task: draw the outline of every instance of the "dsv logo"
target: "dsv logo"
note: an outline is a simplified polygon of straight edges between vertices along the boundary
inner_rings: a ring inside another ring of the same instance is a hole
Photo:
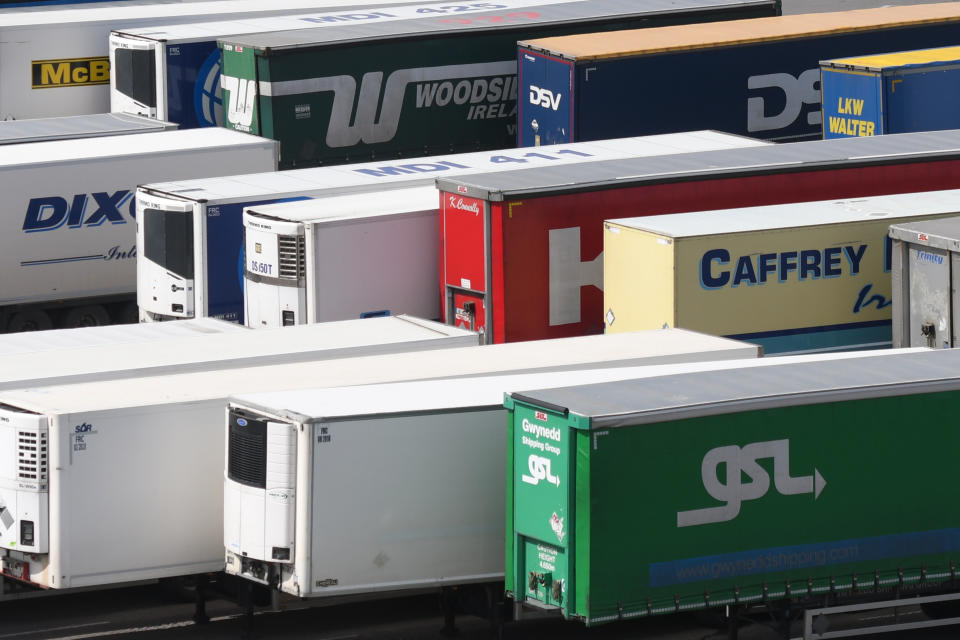
[[[227,120],[235,129],[243,131],[250,131],[257,92],[257,85],[256,80],[248,80],[221,75],[221,86],[224,91],[229,92],[227,115]]]
[[[528,462],[528,466],[530,475],[525,474],[521,475],[521,480],[526,483],[536,486],[542,479],[558,487],[560,484],[560,478],[551,473],[551,460],[534,454],[530,454]]]
[[[542,106],[557,111],[561,100],[562,94],[558,92],[555,95],[551,90],[542,88],[530,84],[529,93],[529,100],[530,104]]]
[[[332,148],[353,146],[361,142],[368,144],[388,142],[396,135],[408,85],[412,83],[509,75],[516,73],[516,61],[493,62],[395,70],[386,78],[385,88],[383,82],[384,72],[366,72],[361,79],[358,100],[357,93],[357,81],[353,76],[345,75],[266,83],[261,84],[263,95],[272,97],[333,91],[334,97],[326,139],[326,145]],[[228,120],[233,123],[231,114],[234,110],[233,95],[231,91]],[[224,83],[229,79],[222,75]],[[354,116],[354,105],[358,108]]]
[[[821,101],[819,82],[820,82],[820,68],[804,70],[797,78],[789,73],[779,73],[751,76],[747,80],[748,90],[773,89],[781,91],[784,96],[784,106],[780,113],[767,115],[765,111],[765,99],[761,96],[749,97],[747,101],[747,132],[776,130],[788,127],[793,124],[800,115],[803,105],[819,105]],[[822,124],[822,110],[808,112],[807,125],[818,126]]]
[[[684,527],[730,521],[738,516],[742,502],[761,498],[768,492],[770,485],[769,473],[757,462],[762,459],[773,458],[774,482],[777,491],[783,495],[814,494],[814,499],[818,498],[826,483],[818,470],[814,469],[814,475],[791,477],[789,469],[789,439],[747,444],[742,448],[735,445],[717,447],[707,452],[702,461],[701,474],[704,487],[710,496],[725,504],[721,506],[677,512],[677,527]],[[717,474],[720,465],[725,465],[726,481],[721,483]],[[744,473],[750,478],[749,482],[743,484],[742,477]]]
[[[93,227],[99,226],[108,221],[112,224],[125,224],[127,221],[121,212],[123,207],[127,204],[127,212],[131,219],[135,219],[135,202],[132,193],[128,190],[121,190],[113,193],[101,192],[74,195],[69,202],[63,197],[56,196],[33,198],[29,201],[22,229],[28,233],[53,230],[66,224],[70,228]],[[88,208],[91,198],[98,208]]]

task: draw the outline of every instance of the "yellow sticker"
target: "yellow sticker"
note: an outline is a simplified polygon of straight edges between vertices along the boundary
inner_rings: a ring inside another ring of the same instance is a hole
[[[39,60],[31,62],[32,80],[32,88],[35,89],[109,84],[110,79],[109,70],[109,58],[104,56],[89,58],[79,58],[52,60]]]

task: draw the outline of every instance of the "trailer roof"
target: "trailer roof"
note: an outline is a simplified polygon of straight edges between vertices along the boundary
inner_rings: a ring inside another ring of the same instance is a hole
[[[212,127],[114,136],[99,137],[95,143],[84,139],[55,140],[42,142],[15,144],[0,146],[0,167],[19,167],[32,164],[46,164],[68,161],[121,157],[133,157],[142,155],[222,148],[273,147],[278,143],[271,140],[222,128]]]
[[[894,239],[915,243],[921,243],[926,246],[954,252],[960,251],[960,216],[942,219],[925,221],[905,222],[891,225],[889,229],[889,236]],[[919,238],[921,234],[923,238]]]
[[[402,38],[434,37],[466,32],[536,30],[537,26],[576,23],[582,24],[615,16],[635,16],[690,13],[713,9],[772,6],[774,0],[645,0],[641,3],[631,0],[498,0],[493,10],[482,6],[479,11],[460,12],[381,22],[358,22],[316,29],[280,31],[225,38],[220,41],[228,45],[240,45],[266,51],[272,51],[341,45],[368,40],[382,40]],[[512,24],[504,20],[459,20],[466,15],[502,15],[513,10],[521,10],[525,7],[536,7],[536,11],[532,11]]]
[[[82,138],[98,136],[119,135],[163,131],[177,128],[177,124],[137,115],[118,113],[101,113],[97,114],[18,120],[0,121],[0,145],[28,142],[36,142],[59,138]]]
[[[231,404],[302,423],[317,422],[340,418],[471,408],[503,407],[504,393],[518,389],[533,389],[567,385],[577,385],[673,375],[692,372],[737,369],[744,367],[764,367],[796,362],[827,361],[874,357],[887,352],[880,351],[853,352],[693,362],[673,364],[488,376],[343,387],[323,388],[243,394],[230,397]],[[922,351],[926,349],[903,349],[904,353]]]
[[[706,179],[725,176],[778,173],[817,168],[843,167],[848,168],[872,164],[892,164],[912,159],[934,159],[960,156],[960,130],[938,131],[788,143],[759,147],[710,151],[646,158],[637,158],[508,171],[497,171],[453,177],[437,177],[437,184],[440,189],[468,196],[497,201],[516,197],[602,189],[687,179]]]
[[[63,384],[92,380],[114,380],[129,377],[289,363],[386,353],[415,349],[462,347],[479,343],[475,333],[444,324],[406,316],[392,316],[269,329],[173,336],[165,340],[143,341],[133,351],[129,344],[112,340],[103,344],[76,344],[44,351],[5,352],[0,347],[0,390],[39,385]]]
[[[12,8],[0,12],[0,33],[9,27],[56,25],[75,27],[98,24],[106,28],[123,28],[154,24],[162,17],[167,25],[185,22],[210,21],[219,17],[223,19],[234,19],[245,14],[287,13],[317,11],[324,7],[338,7],[355,6],[359,3],[346,0],[271,0],[268,10],[262,0],[185,0],[181,2],[161,2],[139,3],[120,2],[100,3],[96,6],[79,5]]]
[[[129,376],[109,381],[0,391],[0,402],[27,410],[57,413],[154,405],[167,402],[187,402],[226,398],[231,394],[289,389],[341,386],[500,373],[518,370],[540,371],[687,362],[701,360],[708,354],[712,359],[738,359],[758,356],[760,350],[754,345],[723,338],[717,338],[680,329],[662,330],[421,351],[315,361],[142,377]]]
[[[550,408],[588,419],[579,421],[582,428],[601,429],[797,405],[833,402],[960,389],[960,349],[945,349],[908,353],[881,352],[879,357],[826,362],[811,362],[777,365],[771,368],[757,369],[743,368],[732,371],[689,373],[653,379],[642,379],[523,392],[511,394],[512,399]]]
[[[142,188],[151,192],[191,201],[246,201],[265,196],[334,192],[365,191],[377,185],[400,185],[433,184],[438,171],[446,174],[476,172],[493,167],[521,167],[546,164],[595,161],[647,155],[660,155],[726,148],[772,146],[771,143],[714,131],[687,132],[546,146],[534,149],[508,149],[482,152],[386,160],[376,162],[232,176],[176,181],[149,184]]]
[[[960,46],[934,48],[850,57],[821,61],[822,66],[862,70],[879,71],[893,67],[905,67],[917,65],[932,66],[955,64],[960,60]]]
[[[162,42],[169,44],[200,40],[207,41],[227,36],[233,37],[244,34],[313,28],[339,24],[343,21],[354,20],[363,21],[359,16],[368,15],[370,20],[385,18],[389,15],[403,15],[429,4],[440,4],[442,0],[420,1],[415,7],[403,6],[414,4],[413,0],[318,0],[303,4],[301,13],[286,15],[262,16],[251,16],[241,19],[226,19],[134,28],[117,28],[111,33],[123,37]],[[318,22],[327,17],[331,22]],[[389,7],[388,11],[381,10]]]
[[[520,46],[568,59],[583,61],[634,56],[652,55],[690,50],[725,47],[848,33],[878,29],[893,29],[926,24],[960,21],[960,5],[954,2],[804,14],[693,24],[543,38],[520,41]]]
[[[664,235],[675,239],[838,224],[868,222],[883,218],[905,218],[913,216],[960,214],[960,190],[946,190],[838,200],[795,203],[726,209],[721,217],[717,214],[719,210],[657,215],[609,220],[607,222],[619,226]]]
[[[140,323],[10,333],[0,335],[0,363],[3,356],[99,345],[128,345],[163,338],[171,338],[205,336],[216,333],[225,333],[250,331],[249,327],[212,318],[195,318],[176,322]]]
[[[397,214],[437,211],[439,207],[439,191],[432,185],[425,186],[387,189],[371,192],[345,195],[319,196],[313,199],[248,207],[245,211],[245,216],[250,214],[278,220],[301,223],[327,223],[393,216]]]

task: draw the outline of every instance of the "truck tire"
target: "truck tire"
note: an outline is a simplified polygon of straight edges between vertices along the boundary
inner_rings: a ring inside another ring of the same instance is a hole
[[[38,309],[33,310],[26,310],[14,313],[10,319],[6,327],[6,332],[37,331],[51,329],[53,325],[51,318],[45,311]]]
[[[68,328],[99,326],[110,324],[110,318],[105,308],[99,305],[86,305],[68,310],[63,317],[62,326]]]

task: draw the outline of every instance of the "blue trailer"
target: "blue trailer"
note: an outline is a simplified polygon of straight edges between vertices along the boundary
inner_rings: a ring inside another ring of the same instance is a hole
[[[521,41],[518,50],[519,89],[517,138],[520,147],[707,128],[781,142],[821,138],[820,61],[829,58],[956,44],[960,30],[960,3],[942,3],[815,14],[805,14],[567,36]]]
[[[823,138],[850,137],[960,128],[960,46],[953,46],[821,61],[821,89],[824,117]]]

